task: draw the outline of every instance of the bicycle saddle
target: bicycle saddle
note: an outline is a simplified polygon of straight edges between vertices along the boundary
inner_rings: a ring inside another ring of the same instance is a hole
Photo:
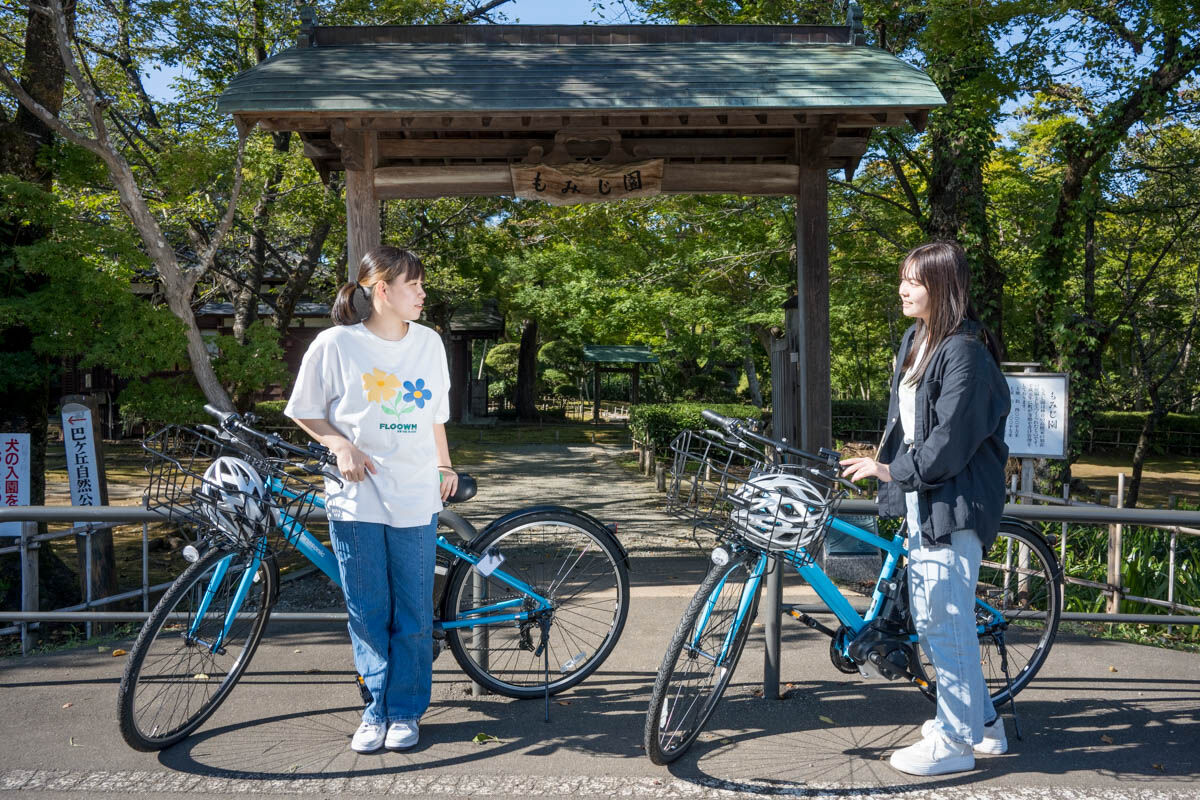
[[[476,495],[477,491],[477,481],[470,475],[466,473],[458,473],[458,484],[455,492],[447,499],[446,503],[456,503],[463,502],[470,499]]]

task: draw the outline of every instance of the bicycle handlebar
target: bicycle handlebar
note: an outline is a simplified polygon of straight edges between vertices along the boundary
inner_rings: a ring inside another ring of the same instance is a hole
[[[336,459],[326,446],[315,443],[303,447],[291,444],[276,434],[264,433],[253,428],[245,422],[238,413],[220,410],[206,403],[203,409],[217,420],[221,428],[235,435],[240,433],[252,436],[262,441],[268,446],[306,459],[315,458],[322,467]],[[477,481],[467,473],[458,473],[459,481],[456,491],[447,501],[452,502],[463,502],[474,496],[477,491]],[[307,472],[328,478],[343,486],[343,481],[339,476],[318,467],[312,468],[304,467]]]
[[[703,420],[718,427],[727,434],[743,441],[747,440],[783,453],[826,465],[826,469],[817,470],[822,476],[839,484],[857,494],[861,494],[863,490],[851,482],[841,477],[837,471],[839,455],[836,451],[820,448],[818,456],[782,441],[764,436],[750,429],[745,421],[723,416],[709,409],[703,409],[700,414]]]

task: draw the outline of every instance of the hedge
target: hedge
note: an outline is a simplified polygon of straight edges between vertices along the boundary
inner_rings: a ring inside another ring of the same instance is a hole
[[[712,427],[701,419],[700,412],[706,408],[724,416],[760,420],[764,417],[762,410],[752,405],[691,403],[675,403],[671,404],[656,404],[636,405],[631,408],[629,426],[634,438],[640,442],[651,445],[657,450],[665,449],[680,432],[686,429],[701,429]]]

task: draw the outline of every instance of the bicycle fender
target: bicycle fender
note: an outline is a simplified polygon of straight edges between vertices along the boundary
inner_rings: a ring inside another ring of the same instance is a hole
[[[586,512],[576,509],[554,505],[540,505],[519,509],[504,515],[489,523],[471,543],[471,548],[475,549],[476,544],[498,527],[509,524],[524,517],[550,512],[569,517],[576,517],[582,522],[596,526],[609,532],[618,550],[627,570],[631,570],[628,554],[623,545],[610,527]]]
[[[1052,567],[1053,574],[1057,577],[1061,577],[1063,573],[1063,569],[1058,560],[1058,555],[1055,549],[1041,532],[1028,522],[1029,521],[1006,515],[1001,517],[1001,525],[1008,524],[1022,529],[1033,537],[1045,543],[1050,554],[1053,560]]]

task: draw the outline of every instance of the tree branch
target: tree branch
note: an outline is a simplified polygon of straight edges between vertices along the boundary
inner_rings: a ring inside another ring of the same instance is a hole
[[[840,180],[830,177],[829,182],[833,184],[842,186],[860,195],[878,200],[887,204],[909,215],[914,217],[919,221],[921,218],[920,214],[907,207],[902,203],[882,195],[862,189],[852,183]]]
[[[453,17],[449,17],[440,24],[463,24],[475,19],[484,17],[492,10],[511,1],[512,0],[492,0],[484,5],[470,11],[466,11]]]

